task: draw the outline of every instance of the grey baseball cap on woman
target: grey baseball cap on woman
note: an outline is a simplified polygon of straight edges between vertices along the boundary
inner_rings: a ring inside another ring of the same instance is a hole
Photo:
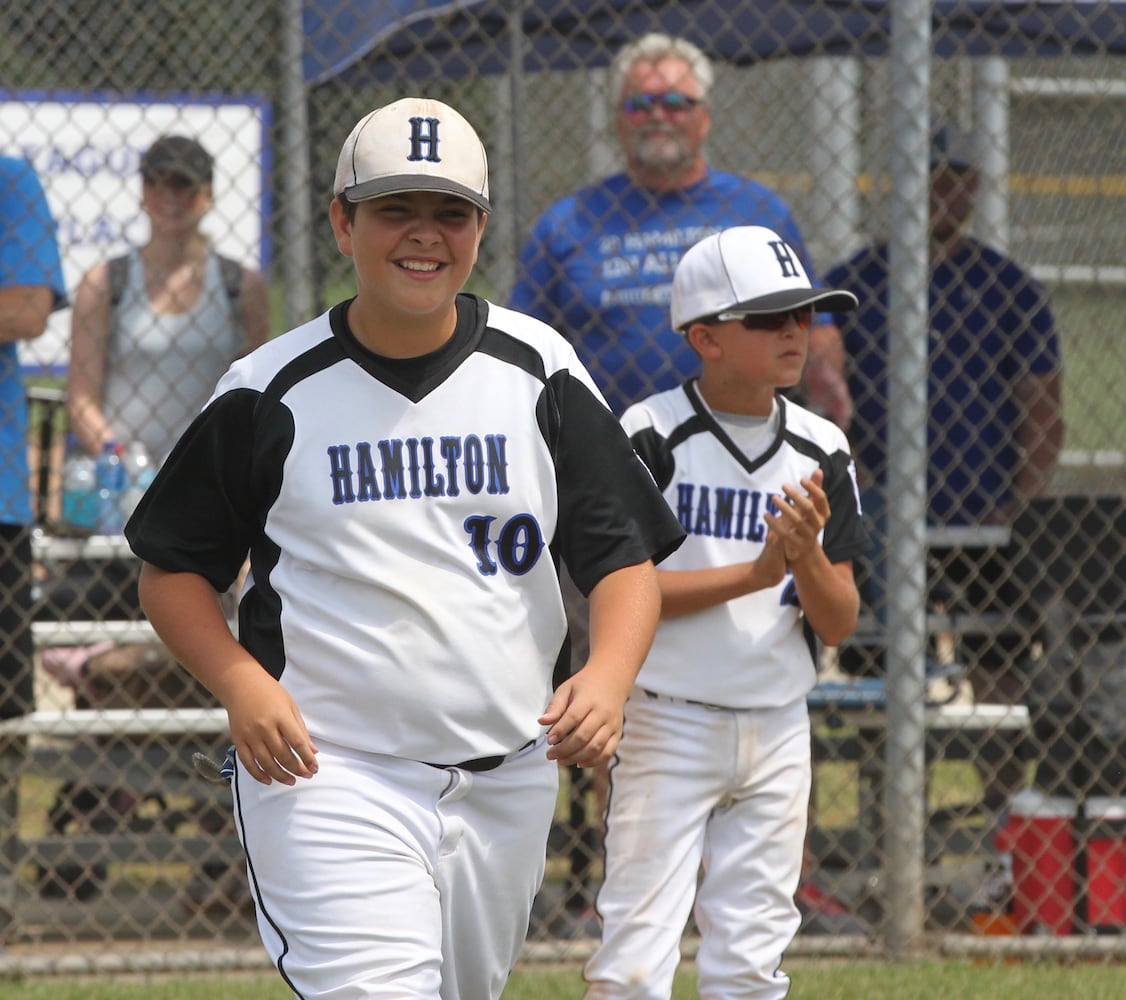
[[[684,332],[691,323],[727,312],[754,313],[773,313],[810,305],[820,311],[841,312],[854,310],[858,303],[856,296],[847,290],[831,290],[813,287],[795,250],[776,232],[761,226],[734,227],[706,237],[686,251],[674,273],[671,301],[671,322],[674,329]]]
[[[490,212],[487,157],[482,143],[470,123],[454,109],[439,101],[419,98],[405,98],[371,112],[358,122],[345,142],[339,156],[333,191],[353,203],[387,195],[418,191],[446,192],[465,198],[486,212]]]
[[[150,179],[169,175],[183,177],[198,185],[213,183],[213,158],[197,140],[182,135],[167,135],[157,138],[141,157],[140,170],[142,177]]]

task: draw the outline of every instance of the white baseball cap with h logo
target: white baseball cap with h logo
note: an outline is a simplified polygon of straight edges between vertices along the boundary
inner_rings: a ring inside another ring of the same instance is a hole
[[[333,190],[335,195],[342,195],[351,203],[388,195],[417,191],[447,192],[466,199],[486,212],[490,211],[487,156],[478,135],[468,121],[454,109],[439,101],[419,98],[406,98],[372,111],[357,123],[342,148],[338,161]]]
[[[809,306],[825,311],[842,312],[857,308],[857,297],[847,290],[831,290],[813,287],[796,251],[777,233],[762,226],[740,226],[714,233],[692,246],[679,261],[674,275],[671,298],[671,322],[674,329],[684,332],[691,323],[729,312],[768,314]]]

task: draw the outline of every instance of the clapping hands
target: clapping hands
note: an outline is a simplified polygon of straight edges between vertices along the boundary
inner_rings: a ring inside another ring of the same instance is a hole
[[[819,468],[809,477],[802,477],[799,488],[790,484],[783,484],[783,496],[776,495],[772,497],[777,513],[767,511],[764,515],[769,530],[768,542],[773,535],[780,540],[786,563],[791,567],[800,562],[820,547],[819,536],[830,515],[830,507],[826,494],[822,488],[823,472]]]

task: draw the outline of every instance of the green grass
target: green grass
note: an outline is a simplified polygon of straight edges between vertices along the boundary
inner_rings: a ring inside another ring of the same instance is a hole
[[[1126,289],[1110,286],[1100,287],[1073,286],[1053,289],[1052,303],[1061,337],[1065,370],[1063,382],[1066,433],[1065,446],[1070,449],[1122,449],[1120,430],[1122,414],[1121,386],[1126,367],[1118,342],[1120,338],[1119,318],[1126,303]]]
[[[926,962],[898,964],[797,960],[786,965],[794,981],[787,1000],[941,1000],[961,996],[1008,997],[1040,997],[1062,1000],[1121,1000],[1126,969],[1110,964],[1064,964],[1029,962],[1020,964],[989,964],[969,962]],[[0,1000],[232,1000],[287,1000],[291,995],[275,975],[228,974],[223,976],[201,975],[122,979],[44,980],[0,983]],[[520,968],[513,975],[502,1000],[580,1000],[584,990],[578,963],[564,968]],[[694,973],[688,968],[677,977],[672,1000],[691,1000],[696,996]]]

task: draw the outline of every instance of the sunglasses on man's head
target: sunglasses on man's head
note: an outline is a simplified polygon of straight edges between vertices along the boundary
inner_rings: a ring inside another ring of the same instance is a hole
[[[808,329],[812,326],[813,310],[812,306],[805,306],[783,311],[770,313],[724,312],[715,316],[713,322],[722,322],[738,320],[746,330],[754,330],[777,331],[783,329],[792,317],[800,329]]]
[[[701,99],[692,97],[680,92],[667,92],[658,94],[646,93],[636,94],[626,98],[622,103],[623,111],[628,115],[650,114],[659,107],[667,113],[683,113],[693,109],[702,103]]]

